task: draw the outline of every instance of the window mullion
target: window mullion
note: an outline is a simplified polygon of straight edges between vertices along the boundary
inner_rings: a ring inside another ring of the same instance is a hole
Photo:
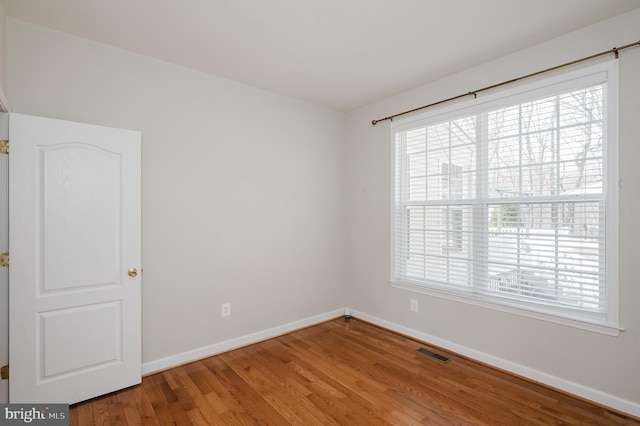
[[[560,124],[561,120],[560,113],[560,96],[555,96],[555,107],[557,112],[556,117],[556,122],[555,159],[556,163],[555,190],[553,191],[553,195],[558,195],[561,191],[560,154]],[[555,222],[554,224],[555,228],[555,267],[556,265],[555,275],[556,297],[559,299],[561,295],[561,289],[563,285],[560,280],[559,246],[560,219],[559,214],[558,204],[554,203],[552,206],[552,211],[555,212]]]
[[[406,132],[400,132],[400,140],[396,142],[396,167],[399,167],[399,171],[396,171],[396,179],[400,180],[396,184],[396,206],[394,214],[396,221],[400,219],[404,230],[395,223],[396,231],[396,239],[400,234],[400,241],[395,242],[397,248],[395,256],[394,262],[400,262],[405,271],[409,256],[410,226],[410,219],[407,207],[407,202],[409,199],[409,175]]]
[[[449,121],[447,140],[448,138],[447,156],[448,166],[445,175],[441,165],[439,170],[442,175],[441,179],[447,178],[447,183],[446,194],[441,194],[443,199],[450,200],[451,188],[451,171],[452,163],[451,154],[452,132],[452,123]],[[451,266],[450,255],[451,253],[449,249],[451,243],[450,240],[449,206],[448,205],[445,207],[444,222],[445,246],[447,251],[446,260],[446,270],[447,282],[451,282]]]
[[[488,175],[488,113],[484,112],[476,115],[476,192],[472,210],[472,236],[473,245],[472,249],[473,267],[471,283],[475,292],[485,292],[488,279],[488,218],[487,205],[485,201],[488,195],[487,189]]]
[[[518,165],[519,169],[518,196],[523,196],[524,169],[523,165],[523,109],[522,104],[519,105],[518,124]],[[522,253],[522,245],[520,229],[520,218],[521,204],[517,204],[518,206],[516,216],[516,228],[518,232],[516,234],[516,274],[518,286],[520,286],[523,282],[524,270],[523,272],[521,259]],[[530,137],[528,134],[526,137]]]

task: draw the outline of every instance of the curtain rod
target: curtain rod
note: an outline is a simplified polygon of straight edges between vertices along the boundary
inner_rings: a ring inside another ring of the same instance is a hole
[[[640,41],[639,41],[619,47],[615,47],[609,50],[588,56],[559,65],[519,77],[462,94],[436,102],[398,113],[379,119],[372,120],[372,125],[375,125],[380,122],[389,120],[393,121],[396,117],[411,113],[437,105],[468,96],[472,96],[477,97],[478,93],[522,80],[579,63],[590,60],[595,58],[613,53],[616,59],[619,57],[618,52],[625,49],[636,46],[640,46]]]

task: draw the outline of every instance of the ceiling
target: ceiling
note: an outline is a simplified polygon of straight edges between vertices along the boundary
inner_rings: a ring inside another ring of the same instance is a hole
[[[13,17],[250,85],[342,111],[349,111],[384,98],[597,22],[640,7],[640,0],[281,0],[0,0],[4,2],[5,14]]]

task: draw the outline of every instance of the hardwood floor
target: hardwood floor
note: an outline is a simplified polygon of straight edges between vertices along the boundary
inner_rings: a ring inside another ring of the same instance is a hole
[[[341,318],[283,336],[145,377],[141,385],[71,406],[70,425],[248,425],[414,425],[549,425],[640,425],[640,421],[515,377],[355,319],[346,322]],[[416,352],[420,346],[451,358],[445,363]]]

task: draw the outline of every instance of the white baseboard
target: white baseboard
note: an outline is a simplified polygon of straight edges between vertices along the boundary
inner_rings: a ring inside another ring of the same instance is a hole
[[[345,312],[345,308],[341,308],[336,310],[275,327],[207,346],[156,360],[142,363],[142,374],[145,375],[149,374],[218,354],[234,349],[252,344],[326,321],[342,316]]]
[[[592,388],[553,376],[543,372],[470,348],[457,344],[441,338],[417,331],[352,309],[351,314],[354,318],[358,318],[371,323],[445,349],[481,362],[518,375],[547,385],[575,395],[635,416],[640,418],[640,404],[635,402],[620,398]]]

